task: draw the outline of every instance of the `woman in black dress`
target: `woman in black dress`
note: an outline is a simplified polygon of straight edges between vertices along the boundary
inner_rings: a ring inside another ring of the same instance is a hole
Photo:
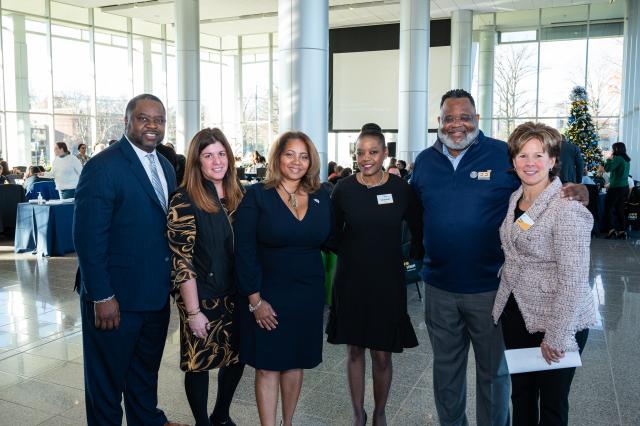
[[[231,219],[242,197],[242,191],[237,181],[232,150],[224,134],[217,128],[202,130],[195,135],[189,146],[184,181],[171,200],[168,215],[168,235],[173,261],[173,289],[180,318],[180,346],[181,352],[180,367],[185,373],[185,391],[197,425],[235,425],[229,415],[229,409],[236,388],[243,372],[244,365],[239,362],[235,312],[237,308]],[[218,389],[215,407],[210,417],[207,411],[209,370],[218,368]]]
[[[392,377],[391,353],[419,345],[407,312],[402,251],[402,223],[406,220],[413,236],[411,255],[415,258],[422,258],[421,210],[412,189],[402,178],[384,172],[382,165],[387,155],[385,140],[379,126],[372,123],[363,126],[356,145],[356,157],[360,173],[341,179],[332,193],[332,204],[334,215],[338,259],[334,284],[333,301],[327,326],[328,342],[336,344],[347,344],[348,352],[347,372],[355,425],[365,424],[364,395],[365,349],[369,348],[373,366],[374,398],[375,403],[373,424],[386,425],[385,408]]]
[[[315,368],[322,359],[324,294],[324,269],[320,250],[331,232],[330,201],[328,194],[320,189],[320,162],[318,153],[308,136],[301,132],[286,132],[277,139],[270,151],[266,181],[250,186],[239,207],[234,225],[236,240],[236,262],[241,293],[248,298],[248,309],[241,309],[241,360],[256,368],[255,385],[257,403],[261,425],[275,425],[279,389],[282,396],[283,426],[290,426],[301,389],[304,369]]]

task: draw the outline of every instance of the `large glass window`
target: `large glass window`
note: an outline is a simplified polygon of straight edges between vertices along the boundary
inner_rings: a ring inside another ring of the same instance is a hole
[[[105,33],[96,31],[95,36],[96,99],[96,141],[104,143],[111,139],[117,139],[121,136],[123,117],[127,102],[132,96],[132,84],[130,70],[128,66],[128,43],[126,35]]]
[[[569,96],[573,87],[585,85],[586,46],[586,39],[576,40],[544,42],[540,44],[540,68],[539,73],[540,89],[538,116],[543,117],[554,117],[568,114],[570,103]]]
[[[493,115],[503,121],[499,127],[499,136],[508,135],[515,127],[515,119],[521,117],[535,117],[536,113],[537,73],[537,43],[515,43],[498,45],[495,52],[494,67],[494,80]]]
[[[618,134],[623,66],[623,7],[605,8],[593,4],[493,14],[495,19],[489,19],[484,15],[474,16],[474,28],[479,31],[497,29],[497,44],[494,51],[492,134],[501,139],[506,139],[516,126],[524,121],[533,120],[541,121],[561,130],[566,126],[570,107],[570,92],[576,86],[586,87],[591,115],[599,133],[601,146],[606,147],[616,140]]]
[[[93,65],[91,59],[91,51],[89,41],[89,30],[85,28],[63,26],[58,24],[52,24],[52,52],[54,111],[60,113],[77,115],[78,114],[88,115],[92,113],[93,107],[92,97],[94,92]]]

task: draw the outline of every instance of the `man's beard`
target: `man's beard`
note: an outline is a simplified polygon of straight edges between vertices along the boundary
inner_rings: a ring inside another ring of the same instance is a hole
[[[465,134],[465,138],[459,142],[455,142],[447,135],[443,132],[441,128],[438,129],[438,137],[441,142],[448,148],[452,150],[460,151],[465,149],[479,136],[479,131],[477,126],[474,130]]]

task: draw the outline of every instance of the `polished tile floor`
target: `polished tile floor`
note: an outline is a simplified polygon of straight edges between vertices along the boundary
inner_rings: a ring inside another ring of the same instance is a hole
[[[72,425],[85,423],[83,388],[83,361],[78,296],[72,290],[77,259],[71,255],[61,258],[44,258],[29,254],[14,255],[10,241],[0,239],[0,425]],[[599,310],[599,324],[592,329],[583,358],[584,366],[577,371],[572,389],[570,423],[574,425],[640,425],[640,240],[614,241],[599,239],[593,241],[591,282]],[[394,356],[394,378],[388,408],[388,421],[396,425],[426,425],[437,424],[432,391],[431,349],[422,319],[422,308],[416,289],[413,285],[409,290],[409,309],[420,343],[419,347]],[[307,371],[295,420],[298,425],[346,425],[350,423],[350,406],[345,375],[345,347],[325,344],[324,361],[317,369]],[[178,338],[174,311],[160,374],[159,401],[170,419],[187,423],[192,421],[182,386],[183,375],[178,368]],[[232,416],[239,425],[258,424],[252,384],[253,370],[247,367],[233,403]],[[469,367],[469,419],[474,425],[474,369],[472,361]],[[367,379],[366,407],[370,413],[373,404],[371,380]],[[211,402],[215,391],[212,386]]]

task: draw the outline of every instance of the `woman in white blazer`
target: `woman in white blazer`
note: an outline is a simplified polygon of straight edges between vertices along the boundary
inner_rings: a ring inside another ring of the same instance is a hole
[[[557,176],[561,137],[557,130],[543,124],[529,122],[518,126],[508,140],[508,146],[514,169],[523,184],[511,197],[507,215],[499,230],[505,258],[493,312],[494,321],[501,320],[506,349],[540,347],[545,360],[549,363],[557,362],[569,351],[583,350],[588,336],[588,327],[595,322],[595,310],[589,286],[590,235],[593,221],[591,214],[583,205],[560,196],[562,184]],[[568,396],[575,368],[553,370],[512,375],[513,425],[568,425]]]

